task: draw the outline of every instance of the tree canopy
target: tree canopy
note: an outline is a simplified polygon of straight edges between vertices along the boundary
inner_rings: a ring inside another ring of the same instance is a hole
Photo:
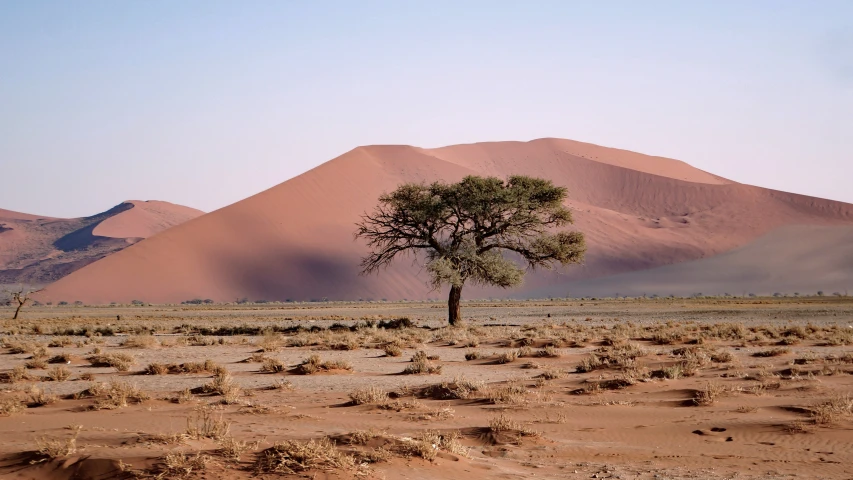
[[[404,184],[392,192],[381,196],[374,212],[364,215],[357,225],[356,237],[365,239],[372,252],[361,260],[362,273],[369,274],[387,266],[400,255],[423,253],[433,288],[450,285],[449,318],[451,325],[459,321],[459,303],[462,287],[466,282],[507,288],[520,285],[526,269],[549,268],[556,264],[581,263],[585,252],[584,234],[573,231],[553,231],[572,222],[571,212],[562,204],[569,194],[564,187],[555,186],[550,180],[521,176],[512,176],[505,180],[494,177],[468,176],[458,183]],[[504,252],[513,252],[509,258],[504,256]],[[522,262],[520,266],[512,257]]]

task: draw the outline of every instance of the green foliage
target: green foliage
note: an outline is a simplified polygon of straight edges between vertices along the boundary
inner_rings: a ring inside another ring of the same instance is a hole
[[[522,176],[512,176],[506,181],[493,177],[470,176],[457,183],[405,184],[389,194],[382,195],[375,211],[362,217],[355,236],[365,239],[373,251],[361,263],[363,273],[370,273],[388,265],[400,254],[409,255],[423,251],[433,287],[448,285],[459,288],[468,281],[478,284],[499,286],[505,288],[520,285],[524,276],[525,268],[549,268],[555,264],[581,263],[585,250],[584,236],[578,232],[552,232],[553,228],[564,226],[572,222],[571,212],[563,206],[568,191],[547,180]],[[505,257],[503,252],[511,252],[512,258]],[[521,260],[521,266],[513,260]]]

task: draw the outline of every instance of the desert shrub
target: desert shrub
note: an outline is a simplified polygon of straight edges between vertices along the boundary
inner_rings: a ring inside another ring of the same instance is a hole
[[[759,351],[752,354],[753,357],[761,357],[765,358],[768,357],[772,357],[784,355],[790,353],[791,350],[788,348],[776,348],[768,350]]]
[[[202,391],[209,394],[220,395],[223,397],[223,403],[228,404],[233,404],[238,403],[238,399],[242,393],[242,389],[236,383],[230,373],[226,372],[221,372],[215,376],[212,381],[202,386]]]
[[[442,365],[436,365],[425,359],[419,359],[415,361],[413,356],[413,362],[406,366],[402,372],[402,374],[440,374],[442,369]]]
[[[853,398],[848,394],[834,396],[827,400],[817,404],[811,408],[811,416],[816,425],[831,425],[836,423],[841,419],[853,415]]]
[[[256,446],[247,442],[237,440],[230,436],[218,440],[219,448],[216,452],[229,461],[239,461],[244,453],[257,447]]]
[[[28,369],[47,369],[48,363],[46,359],[42,357],[34,357],[29,360],[25,362],[24,366]]]
[[[223,419],[222,413],[215,417],[210,407],[203,407],[198,409],[186,418],[186,433],[189,437],[197,439],[208,438],[214,440],[218,440],[226,438],[229,433],[231,424]]]
[[[141,403],[150,398],[150,395],[140,389],[135,385],[128,382],[120,381],[112,381],[106,387],[103,392],[93,392],[99,394],[97,399],[94,406],[95,409],[115,409],[128,406],[131,402],[136,403]]]
[[[498,354],[495,361],[499,364],[505,364],[513,362],[520,356],[518,350],[510,350],[512,351],[504,352]]]
[[[2,382],[7,383],[17,383],[25,380],[29,380],[30,376],[23,365],[18,365],[12,369],[12,370],[2,373]]]
[[[91,355],[85,359],[94,367],[112,367],[121,372],[128,371],[135,361],[133,356],[125,353],[101,353]]]
[[[644,356],[647,352],[642,348],[634,344],[625,342],[599,348],[593,352],[576,367],[577,372],[582,373],[590,372],[594,370],[612,367],[624,367],[632,365],[636,358]]]
[[[702,390],[698,390],[694,393],[693,402],[695,405],[702,406],[708,406],[714,404],[719,397],[725,392],[725,388],[721,385],[710,382],[709,381]]]
[[[30,406],[38,407],[48,405],[55,403],[59,399],[56,395],[48,393],[41,389],[35,386],[33,386],[28,393],[28,398]]]
[[[678,363],[661,369],[662,375],[664,378],[671,379],[676,379],[681,378],[684,374],[683,363]]]
[[[489,420],[489,429],[494,434],[516,434],[522,436],[538,436],[539,433],[513,420],[509,417],[503,414],[496,416]]]
[[[48,342],[48,347],[52,348],[56,348],[67,347],[75,344],[76,342],[71,338],[67,336],[58,336],[60,337],[55,337]]]
[[[159,343],[153,335],[133,335],[125,338],[121,343],[121,347],[131,348],[148,349],[158,347]]]
[[[306,442],[292,441],[284,441],[262,452],[255,463],[254,468],[257,473],[296,474],[314,469],[325,470],[331,470],[338,469],[347,470],[355,468],[355,460],[352,456],[341,453],[337,448],[334,442],[324,436],[323,438]]]
[[[319,355],[314,354],[310,356],[297,366],[295,372],[299,374],[303,374],[308,375],[320,372],[340,370],[352,371],[352,366],[349,362],[341,360],[331,361],[323,361]]]
[[[211,460],[210,456],[198,452],[194,455],[190,455],[182,452],[169,452],[162,459],[162,467],[155,478],[184,478],[196,473],[204,471]]]
[[[60,382],[65,381],[70,378],[71,374],[70,370],[64,366],[59,365],[52,368],[47,372],[47,376],[46,378],[52,381],[56,381]]]
[[[263,362],[260,371],[266,373],[280,373],[284,371],[286,367],[285,367],[284,363],[277,359],[271,358],[266,358]]]
[[[468,361],[476,360],[482,358],[482,354],[479,351],[475,350],[470,350],[468,351],[467,351],[464,358]]]
[[[169,365],[160,363],[151,363],[145,368],[144,373],[150,375],[164,375],[168,374],[170,370]]]
[[[505,385],[497,387],[491,387],[485,390],[485,396],[491,403],[501,405],[524,405],[527,401],[526,396],[529,390],[519,383],[511,382]]]
[[[45,437],[41,437],[36,440],[37,449],[36,452],[50,460],[67,457],[77,452],[76,441],[79,432],[78,428],[72,437],[65,439],[52,439]]]
[[[381,404],[386,402],[389,398],[387,392],[376,386],[374,386],[356,390],[348,394],[352,403],[356,405],[373,404]]]
[[[25,408],[21,401],[16,398],[4,398],[0,400],[0,416],[9,416],[21,411]]]
[[[62,353],[49,358],[47,362],[50,364],[70,364],[73,359],[72,355],[68,353]]]
[[[418,439],[425,444],[431,446],[435,449],[441,449],[458,456],[469,457],[469,449],[460,442],[461,435],[458,431],[442,432],[434,430],[427,430],[420,435]]]
[[[456,377],[451,381],[425,387],[421,392],[421,396],[441,400],[464,399],[469,399],[487,390],[484,381],[472,381],[462,377]]]
[[[719,352],[713,352],[710,357],[710,360],[715,363],[728,363],[733,361],[733,356],[730,352],[726,351]]]
[[[384,346],[383,349],[384,354],[389,357],[397,357],[401,356],[403,351],[401,347],[395,344],[391,343]]]
[[[547,380],[551,380],[563,378],[566,376],[566,372],[559,369],[553,368],[544,371],[539,377]]]
[[[267,389],[274,390],[292,390],[295,388],[291,381],[280,379],[273,382]]]

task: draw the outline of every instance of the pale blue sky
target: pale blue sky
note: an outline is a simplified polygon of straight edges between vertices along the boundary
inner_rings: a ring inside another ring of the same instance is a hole
[[[360,145],[386,143],[433,146],[480,141],[561,137],[682,159],[698,167],[742,182],[853,202],[853,1],[469,1],[65,1],[1,0],[0,11],[0,208],[57,216],[96,214],[125,199],[161,199],[211,211],[270,187]]]

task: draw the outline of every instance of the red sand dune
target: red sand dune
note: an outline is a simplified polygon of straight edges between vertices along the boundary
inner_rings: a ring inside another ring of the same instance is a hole
[[[203,214],[203,212],[191,208],[160,201],[126,201],[105,212],[89,217],[66,219],[43,217],[0,209],[0,284],[24,283],[37,285],[53,281],[83,266],[150,236]]]
[[[443,180],[454,181],[470,174],[504,176],[522,174],[545,177],[569,188],[577,228],[586,234],[590,250],[585,265],[558,272],[542,272],[530,276],[522,288],[512,291],[466,289],[467,296],[504,295],[522,296],[560,288],[578,279],[596,278],[700,259],[739,248],[778,228],[790,225],[853,226],[853,205],[739,184],[697,169],[679,161],[560,139],[542,139],[529,142],[496,142],[428,149],[405,146],[361,146],[300,176],[247,199],[174,228],[92,264],[48,287],[41,296],[45,300],[78,300],[95,303],[136,299],[152,302],[176,302],[194,298],[272,300],[418,298],[443,295],[428,290],[425,276],[413,262],[405,260],[375,276],[359,277],[358,260],[367,250],[361,242],[353,240],[354,221],[374,206],[378,196],[404,182]]]

